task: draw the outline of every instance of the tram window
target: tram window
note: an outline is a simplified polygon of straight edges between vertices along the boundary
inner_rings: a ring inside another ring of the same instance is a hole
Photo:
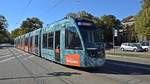
[[[23,37],[21,42],[22,48],[24,46],[23,43],[24,45],[24,40]]]
[[[23,38],[23,46],[25,46],[25,38]]]
[[[53,33],[48,33],[48,49],[53,49]]]
[[[101,32],[97,31],[98,32],[94,32],[94,42],[99,42],[103,41],[103,37]]]
[[[25,39],[24,43],[25,41],[25,45],[26,47],[28,43],[28,39],[26,37]]]
[[[47,34],[43,34],[43,48],[47,48]]]
[[[56,31],[55,34],[55,49],[59,49],[60,47],[60,31]]]
[[[30,47],[32,47],[32,38],[34,37],[30,37]]]
[[[20,46],[20,40],[18,38],[17,46]]]
[[[20,39],[18,39],[18,44],[16,45],[20,46]]]
[[[21,38],[20,45],[22,48],[22,40]]]
[[[78,34],[75,28],[73,27],[66,29],[65,32],[65,48],[68,49],[72,49],[81,50],[82,48],[81,42]]]
[[[36,35],[35,38],[35,47],[38,47],[38,35]]]

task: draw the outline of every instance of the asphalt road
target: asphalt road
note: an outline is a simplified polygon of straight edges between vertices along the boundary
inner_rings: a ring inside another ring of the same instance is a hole
[[[104,66],[96,68],[97,69],[84,69],[71,67],[63,66],[41,58],[31,54],[29,54],[19,50],[12,47],[1,47],[0,50],[0,84],[150,84],[150,59],[138,58],[118,57],[119,56],[115,57],[108,56],[106,60],[106,62]]]

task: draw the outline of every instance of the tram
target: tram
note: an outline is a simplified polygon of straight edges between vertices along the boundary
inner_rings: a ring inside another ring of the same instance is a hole
[[[38,29],[34,31],[30,32],[26,34],[15,38],[15,42],[16,48],[20,49],[27,52],[31,53],[43,58],[59,63],[65,65],[80,67],[96,67],[101,66],[104,64],[105,60],[105,53],[103,40],[103,36],[101,32],[100,28],[96,28],[95,24],[91,21],[86,20],[82,19],[78,19],[66,18],[55,22],[51,24],[47,27]]]

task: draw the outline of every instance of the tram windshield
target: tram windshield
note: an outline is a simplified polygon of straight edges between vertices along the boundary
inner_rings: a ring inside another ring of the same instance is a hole
[[[82,22],[78,23],[78,25],[83,41],[86,48],[92,48],[90,49],[94,48],[92,49],[96,48],[101,47],[100,45],[102,45],[103,37],[103,36],[99,28],[96,28],[94,24],[89,22]]]
[[[102,35],[101,35],[100,31],[96,30],[98,31],[94,30],[89,30],[80,28],[80,32],[85,43],[93,43],[102,42]]]

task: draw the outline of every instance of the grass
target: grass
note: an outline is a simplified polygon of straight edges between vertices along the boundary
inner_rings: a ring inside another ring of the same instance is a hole
[[[135,53],[137,54],[133,53],[120,53],[114,52],[116,53],[110,52],[106,52],[106,55],[113,55],[118,56],[122,56],[135,57],[146,58],[150,58],[150,54],[143,54]]]

